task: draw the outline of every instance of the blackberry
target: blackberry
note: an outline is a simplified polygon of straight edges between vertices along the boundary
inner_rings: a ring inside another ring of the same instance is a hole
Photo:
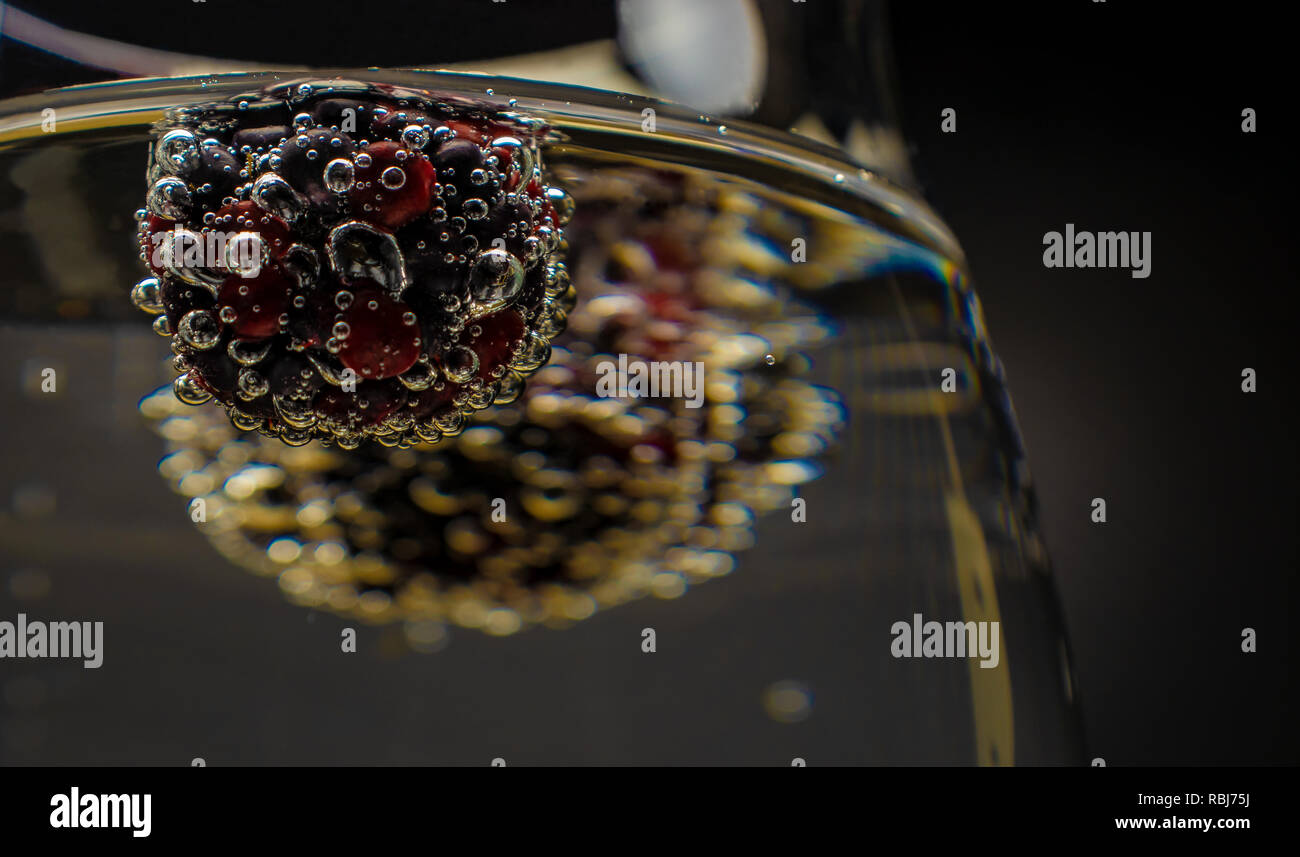
[[[563,191],[545,185],[538,156],[543,124],[492,105],[395,87],[329,80],[293,82],[228,100],[170,111],[157,128],[149,157],[147,206],[137,214],[141,255],[153,274],[131,292],[137,307],[160,317],[154,328],[171,338],[179,371],[174,390],[184,403],[220,402],[236,426],[299,444],[317,439],[351,449],[372,438],[392,447],[433,441],[460,431],[469,413],[518,396],[525,377],[545,363],[572,296],[559,250],[572,206]]]

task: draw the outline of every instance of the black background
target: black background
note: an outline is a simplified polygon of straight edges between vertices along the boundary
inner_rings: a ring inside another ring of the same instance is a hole
[[[1296,763],[1294,656],[1296,457],[1288,398],[1295,284],[1290,206],[1296,186],[1284,123],[1284,28],[1275,9],[1243,3],[1203,7],[1072,0],[1048,4],[895,3],[890,9],[904,129],[923,190],[965,246],[1022,423],[1073,643],[1089,746],[1109,764]],[[114,5],[43,4],[28,11],[72,29],[173,51],[274,62],[346,66],[434,64],[517,53],[614,35],[615,19],[610,3],[383,2],[381,10],[345,3],[169,2],[127,14]],[[1070,223],[1082,230],[1151,231],[1152,275],[1135,280],[1124,270],[1047,270],[1042,265],[1042,235]],[[74,67],[7,40],[0,50],[3,95],[112,76]],[[1089,517],[1092,497],[1107,499],[1109,522],[1097,526]],[[1259,393],[1239,390],[1244,366],[1258,370]],[[1239,651],[1244,626],[1259,632],[1258,653]],[[958,133],[940,133],[940,111],[957,110]],[[1259,132],[1241,133],[1241,110],[1257,110]]]

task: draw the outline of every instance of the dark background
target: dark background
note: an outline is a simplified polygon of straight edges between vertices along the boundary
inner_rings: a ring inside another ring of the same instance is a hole
[[[905,126],[926,193],[966,247],[994,341],[1005,364],[1039,491],[1046,540],[1052,551],[1075,653],[1089,744],[1107,763],[1296,762],[1294,660],[1296,475],[1295,420],[1287,403],[1296,285],[1290,205],[1295,176],[1285,146],[1278,21],[1247,3],[1217,8],[1212,16],[1151,3],[1163,12],[1117,3],[1044,3],[1029,17],[985,5],[896,4],[892,6]],[[1041,236],[1069,222],[1079,229],[1151,231],[1154,261],[1150,278],[1134,279],[1124,270],[1044,269]],[[1088,505],[1095,496],[1107,499],[1109,523],[1091,524]],[[938,117],[945,106],[958,110],[958,133],[941,134]],[[1239,389],[1244,366],[1258,370],[1260,392],[1248,396]],[[1259,633],[1259,653],[1240,653],[1241,628]],[[1241,110],[1257,110],[1259,132],[1241,133]]]
[[[1158,11],[1128,3],[1073,1],[1014,9],[999,4],[897,3],[889,9],[902,120],[922,189],[965,246],[1021,419],[1074,649],[1089,748],[1111,764],[1296,763],[1294,660],[1296,455],[1287,396],[1295,285],[1289,206],[1296,185],[1283,124],[1283,25],[1268,7],[1248,4]],[[149,23],[109,5],[28,6],[31,12],[72,29],[180,52],[277,62],[347,66],[433,64],[518,53],[614,35],[616,23],[610,3],[539,2],[384,3],[382,17],[344,3],[174,2]],[[1151,231],[1154,257],[1150,279],[1132,279],[1125,270],[1044,269],[1042,235],[1070,223],[1082,230]],[[114,76],[76,67],[7,40],[0,49],[0,95]],[[1244,366],[1258,370],[1260,392],[1247,396],[1239,389]],[[1089,517],[1092,497],[1107,499],[1109,521],[1097,526]],[[957,109],[957,134],[940,133],[940,110]],[[1258,631],[1259,652],[1240,652],[1241,628]],[[1258,111],[1258,134],[1239,130],[1244,107]]]

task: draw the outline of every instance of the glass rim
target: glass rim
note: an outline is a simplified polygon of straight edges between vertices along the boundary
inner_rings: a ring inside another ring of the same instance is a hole
[[[809,180],[810,199],[861,217],[964,266],[964,254],[952,232],[917,194],[880,170],[852,161],[845,152],[813,139],[742,120],[720,119],[678,104],[651,97],[581,86],[471,72],[415,68],[387,69],[317,69],[305,68],[166,77],[135,78],[75,85],[0,100],[0,151],[51,135],[42,126],[47,109],[57,110],[57,135],[153,124],[174,108],[228,100],[239,94],[297,82],[387,84],[426,92],[496,102],[501,109],[542,117],[553,133],[546,145],[563,145],[619,136],[631,151],[619,148],[620,154],[639,154],[651,137],[670,147],[675,155],[658,159],[693,167],[701,150],[724,159],[743,159],[748,167],[735,173],[761,182],[763,177],[752,172],[798,174]],[[653,110],[655,132],[641,130],[646,109]]]

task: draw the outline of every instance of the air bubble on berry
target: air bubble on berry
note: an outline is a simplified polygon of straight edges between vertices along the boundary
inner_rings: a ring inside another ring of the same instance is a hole
[[[507,371],[497,385],[497,390],[494,403],[503,405],[513,403],[522,393],[525,384],[523,376],[519,373],[514,371]]]
[[[184,129],[177,129],[167,132],[159,141],[154,152],[155,163],[164,171],[173,174],[178,174],[197,169],[202,161],[197,140],[192,132]]]
[[[287,445],[293,447],[298,447],[303,446],[310,442],[312,438],[312,433],[305,428],[301,429],[297,429],[288,427],[282,427],[279,432],[280,440]]]
[[[315,287],[320,271],[320,261],[314,249],[306,244],[295,243],[286,250],[281,260],[283,265],[297,280],[300,289],[309,290]]]
[[[265,339],[258,341],[247,341],[233,338],[227,346],[227,353],[235,362],[243,366],[252,366],[262,361],[269,353],[274,341],[270,339]]]
[[[372,157],[368,154],[363,152],[356,155],[355,162],[356,167],[362,169],[368,169],[372,164]]]
[[[351,332],[350,326],[345,322],[341,321],[335,323],[332,329],[332,333],[335,339],[342,341],[347,339]]]
[[[160,179],[151,187],[146,200],[146,205],[149,211],[157,216],[173,221],[184,220],[188,217],[192,204],[192,198],[189,187],[179,179],[170,177]]]
[[[241,397],[247,400],[254,399],[266,394],[269,390],[269,383],[262,374],[251,368],[245,368],[239,374],[237,384]]]
[[[250,194],[252,200],[262,209],[292,223],[306,210],[306,201],[282,178],[274,173],[266,173],[255,181]]]
[[[404,259],[396,240],[392,234],[359,221],[350,221],[333,228],[328,237],[328,251],[331,268],[345,281],[368,279],[375,281],[394,298],[400,297],[407,287]]]
[[[212,398],[211,394],[202,386],[192,373],[188,372],[177,377],[173,382],[173,392],[177,399],[186,404],[193,405],[201,405]]]
[[[556,297],[565,293],[570,288],[570,277],[566,266],[559,263],[552,263],[547,265],[545,270],[544,289],[547,297]]]
[[[430,137],[428,130],[424,127],[419,125],[409,125],[402,130],[401,135],[402,142],[407,146],[414,149],[422,149],[428,144]]]
[[[256,277],[261,271],[263,265],[270,255],[270,249],[260,234],[255,232],[239,232],[227,240],[225,251],[225,266],[233,274],[246,278]]]
[[[551,205],[555,213],[558,225],[562,226],[566,225],[571,221],[576,209],[576,205],[571,195],[562,189],[554,187],[547,187],[545,198]]]
[[[177,334],[187,345],[199,350],[205,350],[213,348],[220,341],[221,326],[217,319],[209,312],[205,310],[192,310],[183,317],[178,327]]]
[[[536,231],[536,237],[541,240],[547,253],[554,252],[557,248],[560,236],[555,230],[548,226],[540,226]]]
[[[345,290],[340,290],[335,296],[335,305],[341,310],[345,310],[350,307],[354,299],[354,295],[351,291]]]
[[[472,392],[467,399],[467,404],[475,410],[483,410],[489,407],[494,403],[497,393],[497,386],[495,382]]]
[[[399,167],[393,166],[387,168],[381,173],[380,180],[381,184],[387,189],[394,190],[400,189],[405,183],[406,179],[406,173]]]
[[[470,348],[463,346],[455,346],[447,351],[443,358],[443,364],[444,372],[448,379],[455,383],[465,383],[475,376],[479,367],[479,359],[477,354]]]
[[[171,336],[173,332],[167,315],[159,315],[154,321],[152,327],[155,332],[163,336]]]
[[[509,136],[495,138],[489,146],[493,149],[503,149],[509,152],[512,160],[516,161],[521,177],[521,185],[526,185],[532,176],[535,163],[531,149],[516,137]]]
[[[164,312],[164,308],[161,298],[159,280],[155,277],[149,277],[142,280],[133,287],[131,294],[131,300],[136,307],[151,315],[158,315]]]
[[[536,328],[538,332],[549,339],[556,337],[564,331],[567,325],[567,315],[563,309],[553,304],[547,304],[539,314],[536,324]]]
[[[576,290],[571,284],[564,292],[554,298],[555,303],[567,312],[572,312],[577,303],[578,297]]]
[[[440,415],[433,420],[434,425],[441,433],[445,437],[453,437],[459,434],[463,431],[466,420],[465,416],[456,410]]]
[[[207,250],[203,237],[199,234],[181,227],[174,227],[160,244],[158,250],[164,269],[178,279],[191,285],[201,286],[214,292],[224,278],[221,272],[209,268],[204,264],[207,260]]]
[[[551,352],[551,345],[545,337],[536,332],[530,332],[511,363],[513,368],[527,372],[533,371],[539,368],[549,360]]]
[[[399,382],[409,390],[419,392],[429,388],[437,377],[436,369],[431,363],[423,362],[416,362],[410,369],[398,376]]]
[[[469,284],[471,297],[486,309],[494,309],[506,304],[517,296],[523,284],[524,272],[520,260],[501,248],[492,248],[481,253],[474,259],[469,272]]]
[[[265,433],[264,430],[266,423],[264,419],[245,414],[234,409],[230,409],[229,414],[232,425],[239,431],[250,432],[257,431]]]
[[[345,367],[339,362],[331,357],[309,352],[307,356],[312,365],[323,379],[334,386],[342,386],[345,380],[343,372]]]
[[[274,394],[272,400],[276,412],[285,423],[294,428],[303,429],[309,428],[316,423],[317,417],[312,408],[310,400],[305,400],[290,396]]]
[[[337,158],[327,163],[323,171],[323,181],[330,190],[336,193],[346,193],[353,185],[355,178],[355,173],[353,163],[345,158]]]
[[[478,220],[484,218],[488,213],[489,209],[488,205],[484,200],[475,198],[466,200],[463,205],[463,210],[466,217],[472,220]]]

